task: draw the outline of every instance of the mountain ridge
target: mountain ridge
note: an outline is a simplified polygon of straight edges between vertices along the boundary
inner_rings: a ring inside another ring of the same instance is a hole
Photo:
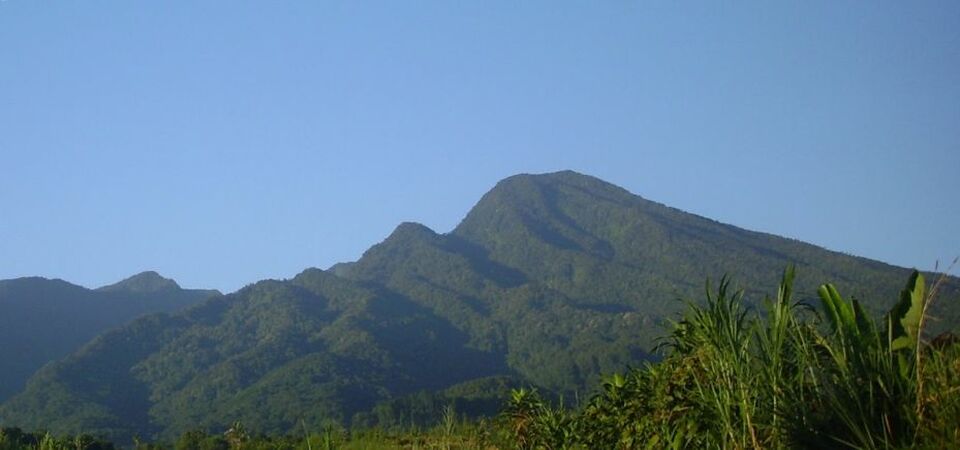
[[[7,351],[7,356],[0,361],[0,402],[8,398],[21,388],[29,376],[45,364],[66,355],[101,333],[144,314],[178,309],[219,293],[205,290],[183,290],[173,281],[160,277],[154,271],[153,275],[169,282],[160,289],[128,289],[127,285],[120,286],[123,281],[105,288],[91,289],[57,278],[24,277],[0,281],[0,342]],[[138,275],[125,280],[134,280]],[[142,277],[134,281],[147,280]]]
[[[683,308],[677,298],[700,299],[704,280],[730,273],[753,304],[775,290],[780,273],[788,263],[798,265],[797,299],[814,299],[817,283],[834,282],[845,295],[855,295],[875,314],[886,310],[895,299],[910,270],[830,251],[810,244],[731,226],[650,201],[597,178],[566,171],[540,175],[521,174],[501,181],[478,201],[454,230],[441,234],[414,222],[400,223],[384,240],[370,247],[357,261],[334,265],[327,271],[310,268],[287,280],[264,280],[174,314],[148,316],[113,331],[87,348],[47,367],[31,379],[26,390],[0,406],[0,422],[72,432],[99,432],[123,442],[135,435],[169,438],[197,426],[220,431],[234,420],[241,420],[255,432],[291,432],[302,420],[314,426],[331,420],[343,423],[390,423],[407,398],[419,392],[463,392],[455,386],[485,386],[480,380],[513,380],[558,393],[582,392],[602,375],[656,358],[652,349],[666,322]],[[92,367],[115,378],[84,385]],[[114,399],[124,395],[137,399],[137,411],[128,411]],[[957,296],[957,279],[950,278],[943,295]],[[947,325],[960,323],[956,310],[944,310]],[[66,412],[60,406],[65,399],[77,399],[80,405]]]

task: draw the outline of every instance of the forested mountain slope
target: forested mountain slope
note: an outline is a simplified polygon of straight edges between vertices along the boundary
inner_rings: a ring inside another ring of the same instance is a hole
[[[6,280],[0,280],[0,347],[5,355],[0,360],[0,401],[7,399],[22,388],[29,376],[46,363],[67,355],[100,333],[148,313],[174,311],[219,294],[215,291],[181,289],[174,281],[162,277],[154,272],[144,272],[112,285],[92,290],[60,280],[35,277]]]
[[[78,352],[36,374],[24,393],[0,406],[0,423],[70,432],[100,432],[123,442],[132,435],[170,437],[194,427],[221,429],[234,420],[242,420],[251,431],[290,432],[302,419],[312,426],[327,421],[389,421],[398,408],[415,403],[419,391],[444,391],[477,399],[475,390],[510,382],[530,383],[557,392],[585,391],[599,376],[649,358],[664,323],[683,307],[678,298],[700,299],[705,279],[731,274],[738,284],[750,286],[748,298],[757,302],[763,293],[775,292],[780,272],[790,262],[798,265],[797,296],[813,299],[815,285],[829,280],[876,312],[889,309],[910,270],[779,237],[740,229],[651,202],[601,180],[569,171],[543,175],[519,175],[502,181],[481,199],[454,231],[441,235],[419,224],[405,223],[355,262],[337,265],[329,271],[309,269],[290,280],[260,282],[179,313],[147,317],[98,338]],[[950,308],[938,310],[941,328],[957,326],[957,282],[952,278],[941,292]]]

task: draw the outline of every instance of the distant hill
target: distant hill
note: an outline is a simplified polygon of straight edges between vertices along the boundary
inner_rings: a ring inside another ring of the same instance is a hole
[[[831,251],[791,239],[740,229],[649,201],[601,180],[570,171],[540,175],[520,175],[503,180],[482,198],[454,231],[442,235],[416,223],[404,223],[355,262],[336,265],[328,271],[309,269],[287,281],[263,281],[176,314],[149,316],[98,337],[79,351],[39,371],[23,393],[0,406],[0,423],[49,428],[59,432],[98,432],[123,442],[135,435],[169,438],[196,427],[220,430],[239,419],[253,432],[292,432],[301,419],[314,426],[329,420],[370,424],[421,420],[440,402],[457,402],[482,414],[507,384],[531,384],[559,393],[583,392],[593,386],[598,376],[657,357],[651,352],[667,321],[683,308],[678,298],[701,299],[705,280],[731,274],[753,302],[775,291],[780,272],[790,262],[798,266],[797,296],[812,299],[816,284],[830,281],[878,314],[892,305],[910,270]],[[955,301],[937,312],[941,328],[955,327],[959,322]],[[956,300],[959,291],[956,278],[949,281],[941,295]]]
[[[171,312],[219,294],[215,291],[183,290],[174,281],[162,277],[154,272],[144,272],[113,285],[94,290],[87,289],[61,280],[53,280],[36,277],[7,280],[0,280],[0,345],[4,355],[0,360],[0,402],[22,389],[29,376],[46,363],[65,356],[99,334],[145,314],[157,312]]]

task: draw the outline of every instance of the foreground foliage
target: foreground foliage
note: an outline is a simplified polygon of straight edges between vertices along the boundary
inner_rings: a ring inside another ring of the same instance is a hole
[[[830,283],[819,287],[820,310],[792,300],[793,268],[786,269],[776,298],[766,300],[763,312],[750,311],[743,302],[743,291],[732,292],[726,278],[714,292],[708,284],[705,305],[692,304],[664,343],[672,351],[664,361],[606,379],[600,392],[578,411],[554,410],[534,392],[514,391],[508,411],[518,449],[596,448],[619,449],[656,448],[960,448],[960,345],[952,345],[956,338],[946,334],[927,344],[922,333],[936,285],[929,292],[921,274],[914,272],[895,306],[880,322],[874,322],[856,299],[846,299]]]
[[[141,450],[377,450],[409,449],[470,450],[505,449],[513,448],[510,435],[505,427],[485,420],[473,421],[462,420],[450,409],[448,414],[432,427],[389,431],[381,428],[349,430],[330,425],[317,432],[274,436],[250,434],[238,421],[224,433],[210,433],[198,430],[186,432],[173,442],[157,442],[149,443],[136,439],[125,447]],[[0,450],[116,450],[115,444],[88,435],[66,436],[58,437],[46,432],[26,433],[17,428],[2,428],[0,432]]]

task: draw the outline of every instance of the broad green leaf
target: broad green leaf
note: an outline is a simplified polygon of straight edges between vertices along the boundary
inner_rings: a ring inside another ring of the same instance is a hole
[[[646,443],[646,444],[645,448],[650,449],[655,449],[660,448],[659,443],[660,443],[660,439],[658,435],[653,435]]]
[[[925,287],[924,276],[915,270],[909,280],[905,289],[901,291],[900,300],[891,310],[888,316],[890,323],[892,350],[897,350],[916,347],[920,323],[923,313],[925,297]]]
[[[876,337],[877,333],[874,323],[863,309],[859,301],[855,300],[852,300],[856,323],[859,335],[861,339],[872,339]]]
[[[825,314],[834,332],[840,332],[840,314],[837,309],[833,296],[831,294],[830,285],[824,284],[819,287],[817,291],[822,303]]]
[[[778,293],[778,301],[784,304],[789,304],[793,291],[793,284],[795,276],[795,266],[791,264],[784,269]]]
[[[857,329],[855,315],[853,311],[832,284],[824,284],[818,289],[818,293],[822,301],[827,316],[835,332],[838,332],[844,335],[855,333]]]

